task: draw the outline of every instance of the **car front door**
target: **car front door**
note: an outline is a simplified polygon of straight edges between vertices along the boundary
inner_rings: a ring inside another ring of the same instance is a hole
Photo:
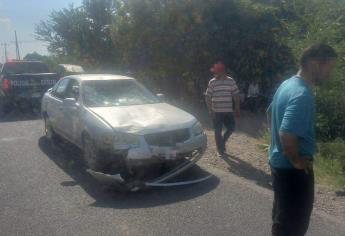
[[[80,118],[79,114],[80,110],[79,97],[79,84],[78,80],[74,79],[70,79],[69,83],[66,90],[65,97],[63,104],[63,125],[67,139],[69,139],[71,142],[76,143],[78,135],[79,119]]]
[[[66,135],[64,130],[63,123],[64,118],[63,105],[63,101],[65,97],[66,90],[70,79],[66,78],[61,80],[57,86],[52,90],[50,99],[48,103],[47,110],[50,121],[54,130],[61,135],[64,136]]]

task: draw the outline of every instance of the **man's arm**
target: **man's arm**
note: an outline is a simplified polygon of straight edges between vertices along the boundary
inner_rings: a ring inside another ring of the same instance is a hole
[[[312,108],[313,105],[310,96],[304,95],[300,95],[302,96],[297,96],[290,99],[284,113],[279,133],[281,144],[284,152],[287,157],[295,168],[308,170],[311,166],[311,162],[309,160],[310,157],[302,156],[299,155],[299,145],[298,141],[299,137],[303,138],[307,135],[310,123],[313,115]]]
[[[272,128],[271,127],[271,123],[272,109],[272,102],[267,109],[266,112],[266,118],[268,129]]]
[[[279,134],[282,147],[284,153],[287,157],[294,167],[294,168],[302,170],[308,170],[311,168],[311,164],[313,164],[307,159],[309,158],[305,157],[299,155],[298,146],[298,138],[296,135],[289,133],[281,131],[280,130]]]
[[[205,95],[205,99],[208,111],[211,113],[212,111],[212,106],[211,97],[207,95]]]
[[[214,113],[212,111],[212,97],[213,93],[212,80],[211,80],[208,85],[207,89],[205,93],[205,99],[207,107],[208,110],[210,114]]]
[[[233,83],[231,86],[231,91],[232,97],[234,101],[234,106],[235,116],[239,118],[240,116],[240,100],[241,102],[240,95],[240,91],[237,85],[235,80],[232,79]]]
[[[240,97],[238,94],[233,97],[234,98],[235,106],[235,115],[238,117],[240,117]]]

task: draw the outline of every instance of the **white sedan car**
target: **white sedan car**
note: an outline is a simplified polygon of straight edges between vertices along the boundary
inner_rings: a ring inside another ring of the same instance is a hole
[[[200,124],[194,116],[180,109],[163,102],[160,96],[154,95],[141,84],[134,79],[129,77],[113,75],[75,75],[65,77],[45,93],[42,102],[42,114],[45,124],[45,133],[47,138],[52,139],[58,135],[79,147],[83,152],[83,156],[90,171],[96,176],[100,174],[109,175],[117,175],[127,182],[131,180],[149,180],[152,186],[161,184],[187,169],[200,159],[206,149],[207,139]],[[152,175],[159,169],[163,169],[167,171]]]

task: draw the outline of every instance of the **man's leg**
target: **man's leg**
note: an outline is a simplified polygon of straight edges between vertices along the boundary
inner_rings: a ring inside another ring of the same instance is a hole
[[[253,97],[249,97],[248,99],[248,103],[249,109],[252,113],[254,109],[254,98]]]
[[[279,169],[271,168],[273,181],[274,199],[272,219],[273,219],[272,232],[272,236],[304,236],[308,229],[310,217],[312,211],[314,198],[314,176],[312,171],[306,174],[304,170],[288,169]]]
[[[299,224],[296,230],[296,235],[305,235],[309,227],[309,225],[311,214],[313,209],[314,197],[314,172],[312,171],[307,172],[309,173],[303,172],[302,171],[301,176],[299,179],[299,183],[300,183],[299,187],[300,199],[300,203],[298,219]]]
[[[293,183],[291,178],[293,175],[293,170],[271,168],[272,170],[272,182],[273,184],[274,198],[272,216],[273,223],[272,226],[272,236],[293,236],[292,231],[293,227],[297,227],[294,224],[297,213],[295,209],[294,203],[293,190]]]
[[[216,140],[217,151],[220,153],[218,154],[223,154],[224,152],[224,144],[222,135],[223,121],[223,114],[221,113],[215,113],[213,119],[214,128],[215,132],[215,142]]]
[[[257,97],[253,97],[253,108],[252,112],[257,112],[259,107],[259,98]]]
[[[274,195],[273,207],[272,212],[272,236],[284,236],[284,219],[283,214],[282,203],[281,198],[283,198],[282,194],[284,192],[281,185],[283,181],[280,176],[281,176],[280,171],[272,167],[271,166],[272,183]]]
[[[225,148],[226,142],[227,142],[231,135],[234,131],[235,127],[235,120],[233,114],[234,113],[227,113],[224,118],[224,124],[226,128],[226,133],[225,131],[223,139],[224,143],[224,150]]]

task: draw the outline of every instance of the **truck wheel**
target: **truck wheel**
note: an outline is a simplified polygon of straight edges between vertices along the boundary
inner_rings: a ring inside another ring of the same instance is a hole
[[[83,139],[83,157],[87,165],[87,167],[94,171],[102,171],[101,157],[99,152],[96,146],[92,140],[87,134]]]
[[[3,113],[6,114],[10,112],[12,112],[10,111],[14,108],[11,106],[12,105],[5,102],[3,100],[0,104],[1,108],[0,108]]]

